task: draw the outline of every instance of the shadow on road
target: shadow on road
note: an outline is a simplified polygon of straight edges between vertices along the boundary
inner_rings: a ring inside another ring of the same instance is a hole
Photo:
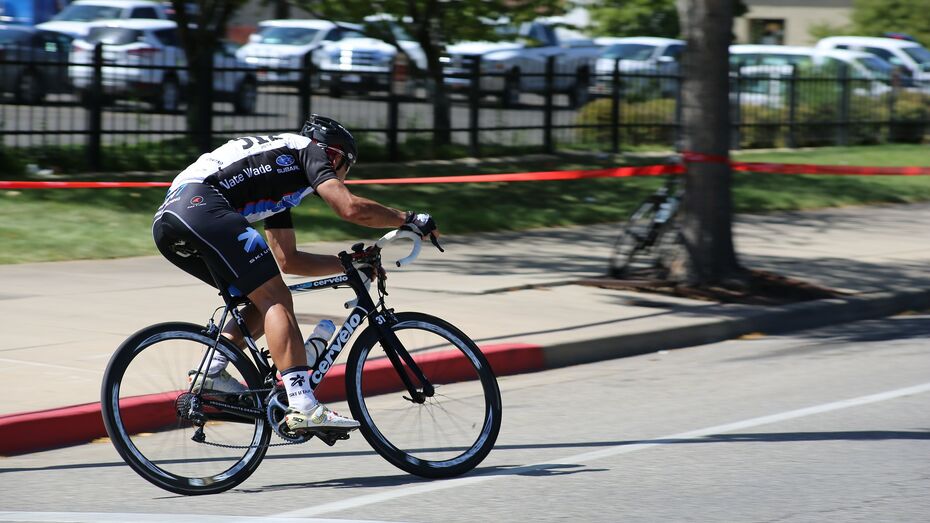
[[[875,441],[898,440],[930,440],[930,427],[908,431],[886,431],[882,430],[858,431],[796,432],[772,433],[743,433],[710,435],[700,438],[672,439],[630,440],[582,442],[510,444],[495,446],[494,451],[542,449],[600,448],[646,444],[651,445],[717,443],[816,441]],[[274,490],[283,490],[291,488],[341,487],[376,487],[391,486],[428,481],[411,475],[401,475],[340,478],[316,482],[273,485],[259,489],[237,489],[246,493]],[[560,469],[579,467],[583,465],[549,464],[535,465],[508,465],[476,468],[469,476],[505,474],[510,475],[554,475],[597,471],[597,469],[570,471]],[[122,461],[67,464],[36,467],[14,467],[0,468],[0,473],[90,469],[120,467],[127,467]],[[282,459],[291,460],[300,458],[376,456],[374,451],[352,451],[348,452],[325,452],[266,456],[265,461]],[[179,463],[186,460],[172,460]],[[428,451],[434,449],[418,449]]]

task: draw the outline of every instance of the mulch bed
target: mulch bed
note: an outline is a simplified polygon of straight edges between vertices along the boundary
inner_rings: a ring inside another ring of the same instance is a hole
[[[765,271],[749,269],[740,281],[725,285],[714,285],[694,287],[649,277],[647,273],[631,274],[627,280],[607,277],[579,280],[577,284],[610,289],[643,292],[707,301],[756,305],[778,305],[845,296],[845,293]]]

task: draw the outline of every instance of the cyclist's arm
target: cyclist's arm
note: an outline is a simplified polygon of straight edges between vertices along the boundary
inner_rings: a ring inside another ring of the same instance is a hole
[[[321,276],[343,272],[342,266],[337,256],[314,254],[297,250],[296,235],[293,228],[265,228],[266,236],[268,245],[283,273],[302,276]]]
[[[406,217],[405,212],[382,205],[374,201],[352,194],[342,182],[337,179],[331,179],[323,182],[316,187],[316,192],[334,211],[341,218],[355,224],[376,228],[395,228],[403,225]]]

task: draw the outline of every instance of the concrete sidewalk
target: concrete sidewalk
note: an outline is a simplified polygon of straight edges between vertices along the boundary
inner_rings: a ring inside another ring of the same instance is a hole
[[[425,246],[421,257],[413,266],[388,272],[389,305],[399,311],[412,310],[440,316],[458,326],[481,346],[514,343],[540,347],[545,368],[718,341],[753,332],[774,332],[879,316],[930,306],[930,204],[853,208],[737,217],[736,246],[744,266],[771,271],[851,293],[850,297],[777,307],[727,305],[573,285],[568,282],[602,275],[617,226],[539,230],[531,232],[444,237],[445,255]],[[214,291],[157,257],[0,266],[0,318],[4,334],[0,346],[0,380],[12,393],[0,408],[0,428],[21,413],[98,401],[102,373],[113,350],[134,331],[157,322],[180,320],[203,324],[220,302]],[[302,329],[325,317],[342,321],[350,291],[326,290],[294,298]],[[334,252],[348,248],[351,242],[307,245],[314,252]],[[401,257],[406,246],[402,244],[385,253],[388,260]]]

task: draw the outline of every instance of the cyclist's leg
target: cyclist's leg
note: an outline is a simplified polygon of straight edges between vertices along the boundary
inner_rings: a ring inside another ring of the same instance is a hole
[[[293,308],[293,300],[290,292],[280,275],[276,275],[253,290],[248,296],[256,311],[263,320],[262,324],[271,356],[277,367],[282,370],[297,366],[307,366],[307,360],[302,338]]]
[[[250,335],[256,340],[264,334],[264,320],[262,315],[253,304],[249,304],[240,311]],[[229,319],[223,329],[222,335],[242,349],[246,349],[245,339],[243,334],[237,325],[234,319]]]
[[[271,252],[257,231],[251,228],[247,220],[232,208],[213,186],[202,184],[189,184],[174,192],[158,213],[152,229],[159,251],[176,266],[212,286],[218,286],[210,269],[218,276],[222,284],[234,295],[247,294],[266,281],[280,274]],[[251,334],[261,336],[261,315],[254,311],[245,315]],[[224,369],[227,361],[218,354],[208,368],[208,375],[216,375]],[[233,325],[226,325],[227,337],[241,347],[245,344],[240,331]]]

